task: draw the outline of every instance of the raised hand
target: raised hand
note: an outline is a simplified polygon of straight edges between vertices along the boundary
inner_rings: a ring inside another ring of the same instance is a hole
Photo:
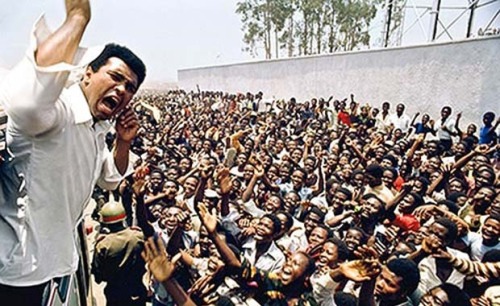
[[[376,260],[356,260],[343,263],[338,267],[340,271],[343,276],[353,281],[357,282],[361,282],[368,281],[379,274],[381,270],[380,263]]]
[[[221,168],[217,169],[216,178],[220,188],[221,192],[221,194],[229,194],[232,188],[232,182],[229,173],[229,169],[225,167],[219,167]]]
[[[163,282],[171,278],[172,274],[174,273],[175,267],[176,262],[181,258],[180,253],[176,255],[172,261],[168,261],[167,254],[165,248],[161,239],[155,239],[151,236],[145,243],[143,252],[141,254],[147,265],[154,277],[158,282]]]
[[[217,224],[217,217],[216,215],[209,212],[208,209],[205,204],[201,203],[198,205],[200,218],[203,224],[209,233],[215,233],[216,228]]]

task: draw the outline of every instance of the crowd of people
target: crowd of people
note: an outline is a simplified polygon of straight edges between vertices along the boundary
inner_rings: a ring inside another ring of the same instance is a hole
[[[143,305],[146,301],[159,305],[500,305],[500,197],[498,127],[500,122],[493,112],[484,113],[481,124],[460,124],[461,114],[454,114],[451,107],[444,106],[438,119],[426,114],[407,115],[404,104],[383,103],[380,108],[356,101],[355,96],[341,100],[319,98],[299,102],[295,99],[272,101],[263,100],[263,93],[229,94],[220,92],[150,91],[144,90],[133,100],[141,128],[132,143],[134,170],[113,192],[96,188],[93,196],[97,204],[94,217],[101,221],[100,235],[96,243],[92,261],[92,271],[97,282],[106,281],[105,294],[109,305]],[[115,137],[110,133],[106,139],[110,148]]]

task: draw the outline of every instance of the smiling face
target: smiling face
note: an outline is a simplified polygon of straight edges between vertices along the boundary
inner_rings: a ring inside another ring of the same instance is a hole
[[[485,222],[481,230],[483,241],[484,242],[490,245],[492,245],[498,243],[500,235],[500,222],[496,219],[490,218],[485,221]]]
[[[138,77],[129,67],[124,61],[116,57],[112,57],[107,60],[105,65],[101,66],[98,70],[94,72],[91,67],[87,67],[82,83],[82,89],[89,105],[90,111],[93,117],[99,120],[105,120],[110,119],[119,114],[129,103],[136,92],[138,87]]]
[[[326,229],[321,227],[315,227],[312,231],[308,238],[309,245],[313,247],[322,244],[326,241],[328,237],[328,233]]]
[[[447,294],[443,289],[439,287],[435,287],[429,291],[423,296],[421,300],[420,305],[425,306],[443,306],[450,305],[450,302]]]
[[[338,256],[338,249],[336,245],[332,242],[331,241],[327,241],[323,246],[322,252],[320,253],[319,260],[316,265],[319,267],[327,266],[333,268],[337,266]]]
[[[279,274],[279,279],[281,280],[282,284],[286,286],[297,280],[300,280],[304,278],[309,262],[307,256],[300,252],[298,252],[288,258],[285,264],[282,268]]]

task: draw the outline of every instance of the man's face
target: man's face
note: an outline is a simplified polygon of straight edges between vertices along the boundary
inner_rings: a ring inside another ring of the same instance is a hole
[[[487,186],[491,186],[494,180],[494,179],[491,174],[487,171],[479,171],[475,176],[475,180],[476,186],[481,187]]]
[[[298,252],[288,258],[281,270],[279,274],[279,277],[283,285],[287,286],[288,285],[304,276],[305,271],[306,272],[308,264],[308,258],[302,253]]]
[[[422,297],[420,305],[425,306],[438,306],[449,305],[450,303],[447,293],[442,289],[439,287],[435,287],[429,291]]]
[[[390,170],[386,170],[383,172],[382,181],[386,187],[391,188],[393,188],[393,184],[396,178],[394,176],[393,172],[389,171]]]
[[[256,227],[256,232],[254,236],[255,240],[260,241],[271,241],[273,238],[273,228],[274,224],[272,220],[268,218],[264,217],[259,220],[259,222]]]
[[[404,106],[401,104],[399,104],[396,109],[397,114],[400,115],[402,114],[404,110]]]
[[[170,207],[164,211],[164,214],[162,218],[162,222],[165,228],[169,231],[171,231],[175,229],[175,228],[179,223],[177,216],[181,211],[178,207]]]
[[[337,246],[333,243],[328,241],[323,245],[323,249],[319,255],[319,259],[316,264],[319,267],[323,267],[327,266],[331,268],[335,268],[337,266],[338,256],[338,250]]]
[[[82,89],[89,105],[90,111],[93,117],[100,120],[105,120],[110,119],[119,114],[130,102],[137,90],[138,86],[138,77],[128,66],[124,61],[116,57],[112,57],[107,60],[106,64],[100,67],[98,71],[94,72],[91,67],[87,67],[82,83]]]
[[[436,242],[431,245],[431,249],[443,249],[452,241],[448,241],[448,229],[442,225],[438,223],[435,222],[430,226],[429,231],[429,236],[433,236],[435,239],[436,237],[435,241]]]
[[[270,213],[274,213],[280,209],[281,207],[281,203],[280,199],[276,196],[272,196],[266,201],[265,206],[266,212]]]
[[[165,184],[164,188],[165,190],[166,198],[170,200],[173,200],[177,194],[178,188],[177,190],[177,186],[174,182],[170,181],[167,181]]]
[[[443,119],[445,119],[449,117],[451,113],[450,109],[446,107],[441,110],[441,115]]]
[[[381,179],[374,176],[368,173],[365,173],[365,181],[369,186],[373,188],[374,187],[381,185],[382,182]]]
[[[359,246],[362,239],[362,233],[356,230],[352,229],[348,230],[344,239],[344,241],[346,245],[350,252],[352,252]]]
[[[365,200],[363,204],[362,205],[361,216],[363,219],[370,220],[374,219],[379,213],[382,207],[382,203],[375,198],[370,198],[366,200]]]
[[[304,221],[304,225],[306,234],[307,234],[311,233],[314,228],[320,223],[321,217],[316,214],[317,213],[312,212],[308,214]]]
[[[489,242],[498,242],[500,235],[500,222],[495,219],[491,218],[487,219],[483,226],[481,231],[483,240]]]
[[[291,177],[291,180],[295,189],[297,189],[301,188],[305,179],[304,174],[303,172],[299,171],[294,171]]]
[[[383,266],[381,274],[377,278],[374,293],[374,295],[383,301],[389,301],[396,300],[400,299],[403,294],[404,294],[401,290],[400,285],[403,277],[398,276],[392,272],[385,266]]]
[[[286,211],[292,214],[294,214],[293,213],[299,204],[300,200],[299,196],[295,193],[289,192],[284,197],[284,206]]]
[[[153,174],[152,172],[150,179],[151,187],[153,191],[158,191],[160,188],[163,182],[162,174],[155,172]]]
[[[340,192],[336,192],[332,202],[333,210],[336,213],[342,213],[344,209],[344,205],[345,205],[348,198],[348,196],[342,192],[338,191]]]
[[[400,203],[399,206],[399,211],[404,214],[409,214],[412,212],[412,208],[415,202],[415,201],[414,197],[410,194],[407,194]]]
[[[185,195],[186,197],[190,197],[193,196],[196,189],[198,183],[197,179],[193,177],[190,177],[186,179],[183,186],[184,188]]]
[[[310,246],[315,246],[319,245],[323,243],[327,240],[328,236],[328,233],[324,228],[320,227],[315,227],[309,236],[308,241]]]

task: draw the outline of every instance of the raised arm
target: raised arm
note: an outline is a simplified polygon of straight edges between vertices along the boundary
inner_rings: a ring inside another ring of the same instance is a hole
[[[72,63],[77,50],[87,25],[91,17],[90,5],[88,0],[65,0],[66,10],[66,18],[63,24],[51,35],[39,45],[35,55],[36,62],[40,67],[44,67],[63,62],[70,64]]]
[[[30,136],[37,136],[55,129],[61,120],[62,109],[56,106],[56,102],[62,91],[73,66],[64,64],[72,64],[76,54],[85,29],[90,19],[90,6],[88,0],[66,0],[66,18],[63,24],[54,32],[50,34],[42,20],[36,24],[33,40],[25,58],[7,75],[0,90],[0,103],[3,104],[16,129]],[[63,65],[52,66],[59,63]]]

